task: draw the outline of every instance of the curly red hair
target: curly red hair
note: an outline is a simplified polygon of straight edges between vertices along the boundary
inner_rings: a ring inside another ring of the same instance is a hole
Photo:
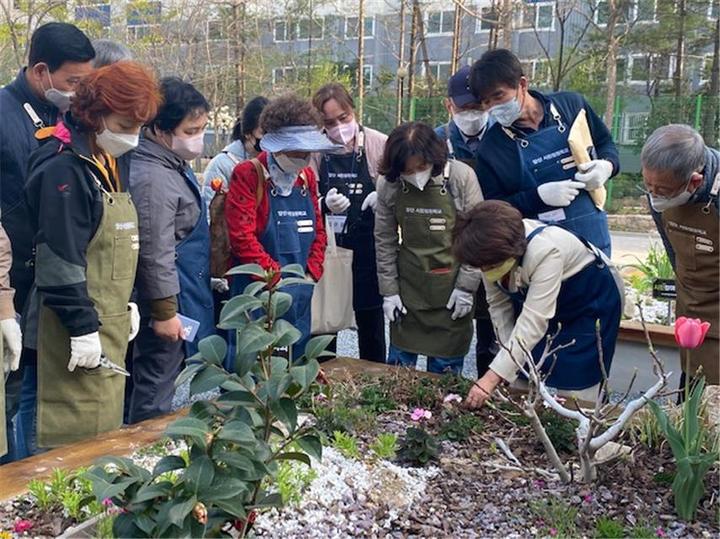
[[[147,123],[154,118],[162,101],[156,77],[148,68],[134,61],[122,61],[94,70],[79,83],[70,108],[73,118],[88,129],[95,131],[102,129],[102,117],[115,113],[132,118],[139,122]]]

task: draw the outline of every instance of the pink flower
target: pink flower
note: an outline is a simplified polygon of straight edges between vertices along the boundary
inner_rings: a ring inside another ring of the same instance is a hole
[[[698,319],[694,319],[683,317],[679,317],[675,323],[675,339],[677,343],[681,348],[692,349],[698,348],[703,342],[710,327],[710,323]]]
[[[411,414],[411,419],[416,422],[425,419],[429,419],[433,416],[431,412],[422,408],[415,408]]]
[[[102,505],[106,507],[110,507],[114,505],[113,501],[109,498],[106,498],[102,500]]]
[[[324,394],[320,393],[315,396],[315,401],[319,403],[327,402],[328,400],[328,399]]]
[[[583,497],[583,502],[587,504],[591,504],[593,500],[593,498],[592,494],[588,494]]]
[[[656,530],[656,536],[659,537],[667,537],[667,535],[665,531],[660,527],[659,526]]]
[[[545,488],[546,484],[544,480],[534,480],[533,483],[533,487],[539,489]]]
[[[28,520],[19,520],[14,523],[13,532],[20,534],[30,530],[33,526],[32,522]]]
[[[558,530],[555,528],[550,528],[548,534],[552,537],[556,537],[558,534]]]
[[[450,404],[454,402],[461,403],[463,399],[460,395],[451,393],[447,395],[443,398],[443,403],[448,404]]]

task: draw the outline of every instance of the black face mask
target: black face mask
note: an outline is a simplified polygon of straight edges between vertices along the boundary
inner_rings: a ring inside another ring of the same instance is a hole
[[[260,146],[260,140],[262,139],[256,139],[256,140],[253,146],[255,150],[259,153],[263,152]]]

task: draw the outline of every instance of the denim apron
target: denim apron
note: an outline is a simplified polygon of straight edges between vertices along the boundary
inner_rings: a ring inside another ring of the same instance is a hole
[[[554,124],[529,134],[519,134],[508,128],[502,127],[503,131],[516,142],[523,172],[523,181],[524,189],[531,189],[547,183],[573,179],[577,170],[568,145],[569,129],[555,106],[551,101],[549,108]],[[561,224],[566,228],[593,244],[610,257],[611,251],[611,242],[607,220],[607,214],[596,206],[588,192],[583,188],[569,206],[562,208],[555,208],[547,206],[537,214],[537,219],[550,224]]]
[[[264,249],[281,267],[290,264],[298,264],[306,269],[310,248],[316,237],[315,207],[310,196],[304,172],[300,171],[300,178],[304,181],[302,186],[294,185],[290,194],[285,197],[281,196],[272,184],[266,184],[266,194],[269,198],[269,214],[266,227],[259,239]],[[292,306],[282,318],[290,323],[301,332],[302,336],[292,347],[290,358],[297,359],[304,353],[305,346],[310,337],[311,327],[311,304],[313,289],[311,284],[295,284],[283,288],[282,291],[292,296]],[[247,276],[239,275],[233,277],[231,287],[231,297],[242,293],[246,286],[252,282]],[[234,365],[235,353],[235,339],[231,338],[231,345],[225,367]]]
[[[177,297],[179,314],[197,321],[200,325],[195,339],[191,342],[185,341],[184,346],[187,358],[197,353],[199,341],[215,332],[213,297],[210,282],[209,260],[210,252],[210,236],[206,205],[202,199],[199,185],[193,171],[187,166],[180,171],[196,198],[201,212],[196,224],[192,231],[176,246],[176,267],[180,288],[180,292]]]
[[[319,174],[319,187],[321,195],[325,196],[329,190],[333,188],[350,199],[351,205],[344,214],[329,216],[331,224],[335,218],[340,222],[344,221],[341,231],[335,230],[337,245],[352,250],[354,254],[352,266],[353,276],[353,307],[355,311],[382,307],[382,298],[380,294],[377,276],[374,231],[374,213],[371,208],[361,211],[362,204],[366,197],[376,189],[370,174],[364,148],[364,134],[361,127],[358,133],[358,150],[345,154],[326,154],[322,157]]]
[[[568,343],[575,338],[575,344],[556,353],[558,359],[548,358],[543,367],[542,372],[552,371],[547,379],[548,386],[563,390],[580,390],[598,384],[602,379],[597,343],[596,324],[599,320],[605,372],[609,375],[622,313],[620,292],[609,268],[595,249],[584,239],[577,237],[595,256],[595,260],[579,272],[562,283],[557,300],[555,317],[549,321],[547,333],[537,344],[531,352],[536,363],[545,349],[546,337],[554,334],[561,328],[554,342],[556,346]],[[517,313],[521,312],[527,293],[527,288],[512,292],[497,282],[498,287],[513,300]],[[532,231],[527,237],[528,243],[547,227],[543,226]]]

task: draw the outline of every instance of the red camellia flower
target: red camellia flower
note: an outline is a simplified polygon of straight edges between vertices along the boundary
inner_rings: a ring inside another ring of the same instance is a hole
[[[247,521],[248,525],[248,530],[251,528],[255,521],[257,516],[257,512],[253,510],[248,515]],[[245,520],[239,519],[234,521],[234,528],[239,531],[242,531],[245,524]]]
[[[20,534],[30,530],[33,526],[32,522],[28,520],[19,520],[14,523],[13,530],[16,533]]]
[[[694,319],[683,317],[679,317],[675,323],[674,329],[676,342],[680,347],[688,349],[693,349],[697,348],[703,344],[706,335],[710,327],[710,323],[699,319]]]

